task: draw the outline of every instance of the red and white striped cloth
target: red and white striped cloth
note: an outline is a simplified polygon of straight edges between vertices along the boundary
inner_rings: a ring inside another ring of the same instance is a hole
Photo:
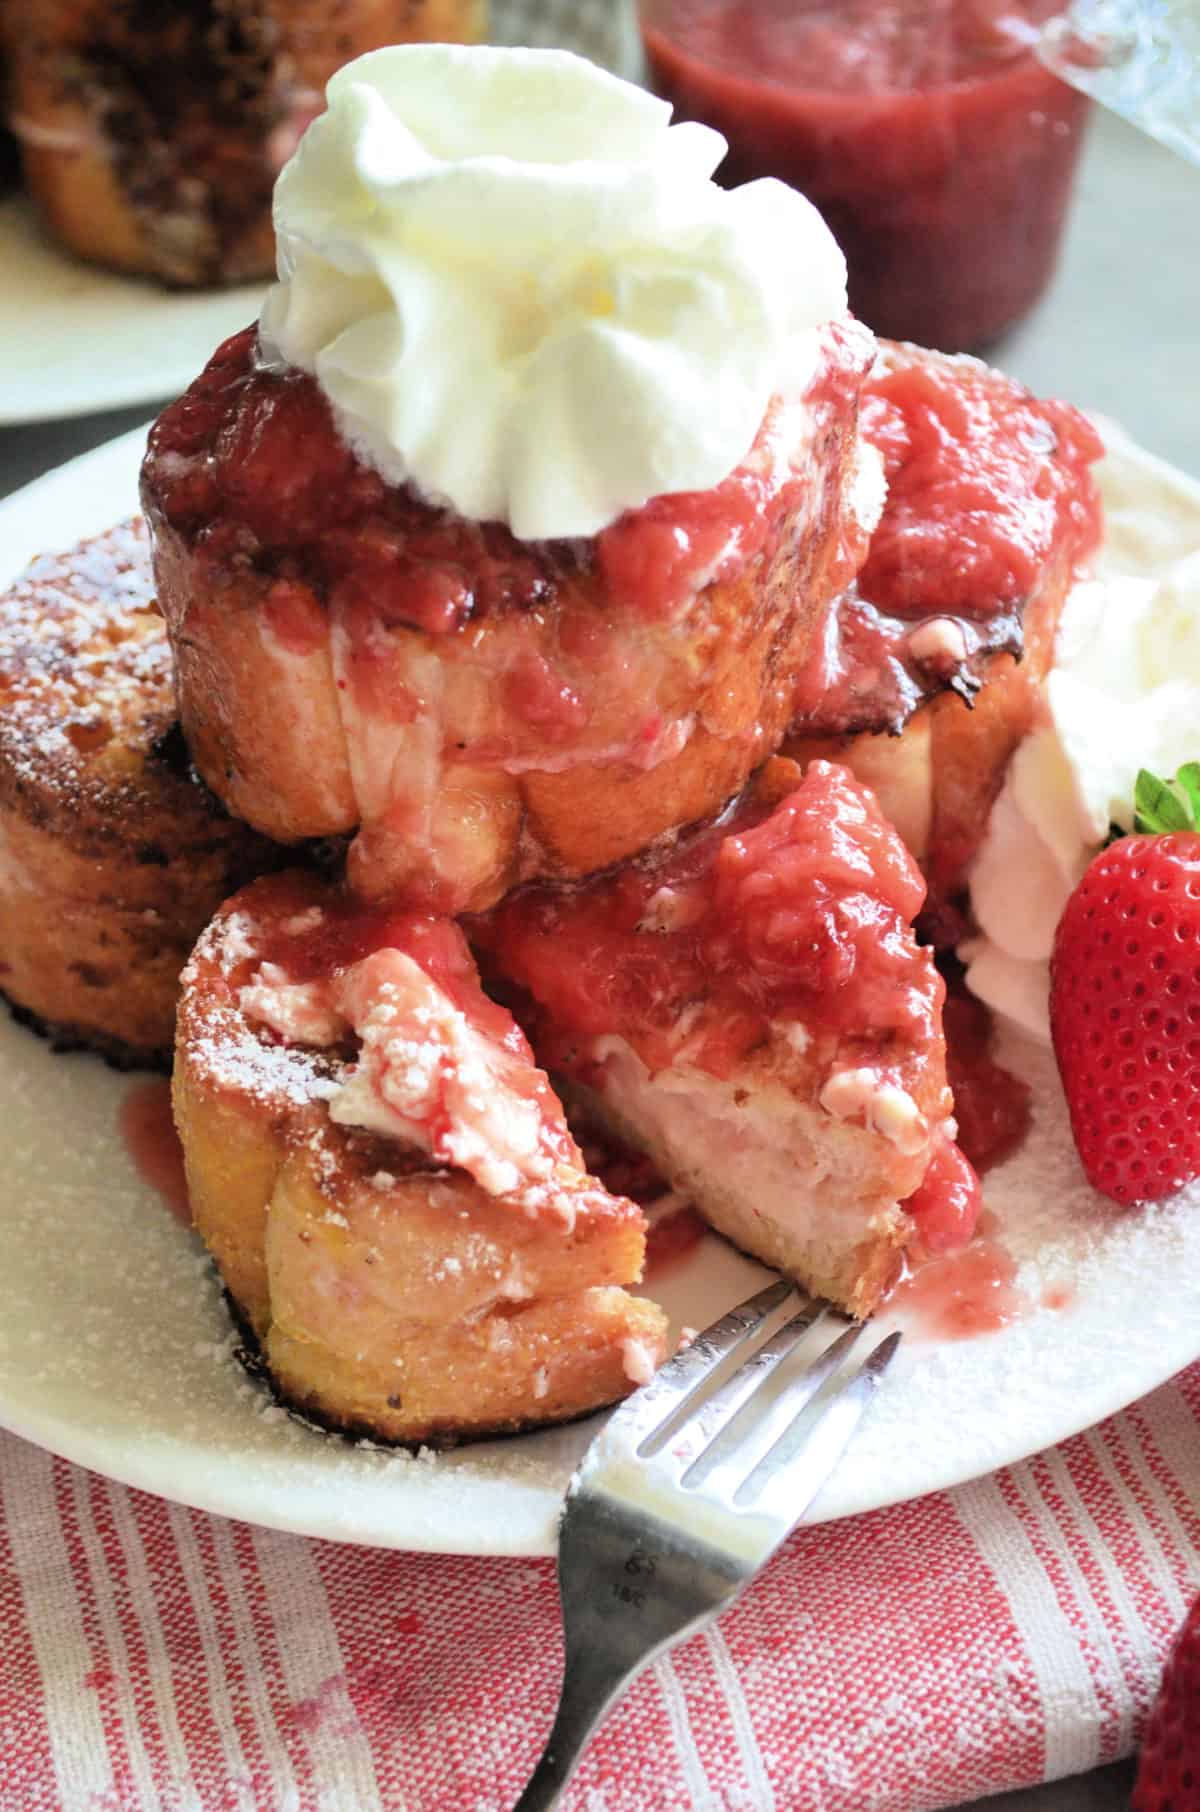
[[[1089,1768],[1133,1748],[1168,1645],[1200,1583],[1200,1363],[1128,1411],[1052,1452],[967,1487],[853,1521],[801,1531],[716,1628],[690,1642],[639,1681],[591,1747],[567,1801],[568,1812],[917,1812]],[[188,1511],[90,1475],[8,1435],[0,1439],[0,1809],[20,1812],[506,1812],[534,1761],[551,1717],[561,1662],[557,1602],[552,1563],[416,1556],[308,1541]]]

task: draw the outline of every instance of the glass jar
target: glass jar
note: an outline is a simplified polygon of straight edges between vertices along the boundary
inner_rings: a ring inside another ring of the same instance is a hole
[[[717,177],[729,185],[774,174],[805,192],[819,207],[847,256],[851,309],[879,333],[951,351],[982,349],[1020,319],[1038,299],[1053,272],[1089,102],[1042,66],[1032,48],[1045,21],[1063,8],[1061,0],[741,0],[640,0],[642,34],[654,86],[675,105],[677,117],[703,120],[725,134],[731,150]]]

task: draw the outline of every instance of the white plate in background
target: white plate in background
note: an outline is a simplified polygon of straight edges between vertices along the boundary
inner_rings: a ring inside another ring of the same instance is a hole
[[[192,292],[168,290],[150,280],[119,276],[75,259],[44,235],[31,204],[21,196],[0,201],[0,427],[75,416],[172,397],[187,387],[220,342],[256,317],[265,285]]]

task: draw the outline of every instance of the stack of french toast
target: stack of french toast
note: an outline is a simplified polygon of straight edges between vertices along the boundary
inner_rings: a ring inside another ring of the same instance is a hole
[[[884,345],[847,323],[827,330],[810,402],[818,426],[800,459],[763,458],[771,420],[744,465],[712,493],[656,499],[587,543],[526,543],[386,482],[343,443],[313,379],[259,363],[252,329],[230,341],[152,430],[142,476],[144,517],[33,565],[0,603],[0,949],[8,1001],[62,1044],[89,1046],[123,1066],[174,1064],[174,1097],[196,1223],[283,1399],[334,1426],[403,1441],[436,1441],[565,1418],[612,1400],[650,1376],[666,1352],[666,1317],[635,1293],[646,1249],[643,1211],[587,1171],[571,1122],[612,1126],[725,1236],[857,1317],[870,1314],[909,1257],[969,1238],[976,1191],[962,1187],[933,944],[960,918],[963,880],[1011,752],[1031,722],[1065,592],[1098,537],[1091,429],[1065,406],[1041,403],[977,361]],[[991,475],[965,502],[951,479],[965,469]],[[963,561],[945,561],[957,510]],[[971,511],[989,512],[986,560]]]
[[[281,279],[258,324],[230,338],[152,428],[141,473],[142,518],[34,564],[0,602],[0,982],[15,1010],[56,1039],[127,1065],[169,1066],[195,1224],[281,1398],[331,1426],[393,1440],[434,1442],[560,1420],[612,1401],[652,1376],[669,1346],[664,1311],[641,1295],[647,1217],[596,1160],[596,1130],[636,1152],[720,1234],[854,1317],[870,1316],[908,1264],[969,1242],[981,1202],[948,1087],[939,951],[962,935],[969,868],[1013,752],[1034,722],[1064,598],[1101,534],[1091,426],[975,361],[878,342],[845,312],[844,265],[815,210],[781,184],[717,191],[712,138],[574,58],[439,49],[389,51],[343,72],[277,190]],[[568,217],[614,242],[543,290],[541,209],[568,194]],[[526,131],[520,96],[536,98],[560,151],[494,155]],[[807,316],[767,218],[807,236]],[[743,425],[705,443],[706,390],[722,373]],[[493,197],[514,210],[497,231],[486,296],[474,260]],[[763,347],[755,360],[703,328],[709,306]],[[659,244],[671,182],[683,236],[664,277]],[[635,257],[626,236],[639,208],[658,225]],[[565,347],[621,382],[577,381]],[[527,353],[557,347],[540,389]],[[554,461],[572,464],[570,509]]]

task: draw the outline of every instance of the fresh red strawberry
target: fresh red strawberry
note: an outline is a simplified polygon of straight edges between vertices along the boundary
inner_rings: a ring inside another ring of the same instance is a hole
[[[1160,1692],[1144,1734],[1131,1812],[1196,1812],[1200,1807],[1200,1600],[1196,1601],[1168,1659]]]
[[[1171,786],[1143,771],[1136,789],[1136,834],[1119,838],[1094,859],[1069,901],[1057,930],[1051,968],[1050,1015],[1054,1043],[1080,1157],[1091,1183],[1121,1204],[1160,1200],[1200,1174],[1200,774],[1200,763],[1183,768]]]

